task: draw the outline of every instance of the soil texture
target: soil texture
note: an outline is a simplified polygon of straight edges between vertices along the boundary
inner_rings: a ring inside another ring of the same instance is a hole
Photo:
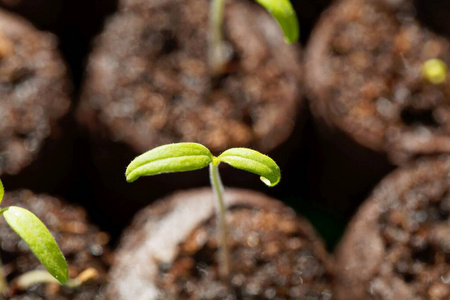
[[[231,147],[251,147],[267,154],[287,141],[296,123],[302,96],[300,53],[299,45],[286,45],[278,24],[259,4],[245,0],[226,0],[224,27],[224,38],[227,43],[229,59],[222,74],[211,76],[207,59],[208,0],[166,1],[122,1],[119,5],[120,9],[108,20],[102,33],[95,41],[88,63],[80,104],[77,110],[77,118],[85,130],[92,150],[91,155],[99,183],[106,183],[109,188],[102,188],[111,194],[102,193],[98,199],[117,199],[117,203],[127,200],[136,207],[129,206],[131,214],[146,204],[175,190],[208,185],[208,176],[177,174],[176,178],[152,178],[151,195],[148,182],[136,182],[132,186],[126,183],[123,175],[126,167],[135,156],[163,144],[178,142],[198,142],[204,144],[216,155]],[[111,219],[121,222],[132,216],[114,213],[109,200],[106,204],[98,203],[111,211]],[[236,180],[235,174],[231,175],[225,170],[222,174],[224,181],[231,185],[233,180],[242,184],[246,180]],[[287,149],[279,156],[286,157],[291,154]]]
[[[37,31],[33,26],[22,19],[10,13],[0,10],[0,151],[0,176],[8,182],[7,176],[13,177],[24,172],[25,168],[43,157],[41,152],[45,148],[47,153],[54,153],[56,141],[62,136],[60,120],[67,114],[71,103],[69,97],[70,85],[65,64],[59,54],[55,37],[49,33]],[[34,180],[39,180],[53,178],[52,176],[35,176]],[[53,160],[65,155],[64,151],[60,154],[54,155]],[[54,170],[56,175],[59,168],[55,166]],[[54,166],[50,164],[46,167]]]
[[[450,44],[448,38],[438,35],[416,19],[413,1],[367,1],[346,0],[337,2],[324,13],[311,36],[305,59],[306,80],[313,113],[334,130],[342,132],[357,143],[373,151],[385,153],[392,163],[401,164],[418,156],[449,152],[450,148],[450,78],[444,84],[433,84],[424,79],[421,66],[429,59],[436,58],[443,60],[448,66],[450,62]]]
[[[57,284],[34,284],[24,291],[17,288],[16,281],[18,276],[35,269],[44,269],[25,243],[19,237],[7,224],[4,218],[0,218],[0,237],[1,241],[0,256],[3,264],[3,268],[11,287],[10,294],[5,298],[0,299],[29,300],[61,300],[70,299],[83,300],[102,299],[99,294],[106,281],[106,276],[111,260],[111,252],[109,248],[109,234],[100,231],[93,225],[89,223],[85,210],[80,207],[69,205],[63,201],[50,196],[35,194],[28,190],[23,190],[14,192],[7,192],[2,203],[3,207],[12,205],[26,208],[35,214],[47,227],[54,237],[66,258],[69,269],[69,277],[74,278],[87,269],[92,268],[96,270],[97,276],[92,277],[92,280],[75,289]]]
[[[263,9],[246,1],[228,1],[224,26],[226,39],[229,44],[230,60],[224,73],[211,79],[207,62],[207,37],[209,1],[203,0],[173,1],[144,1],[128,6],[109,20],[104,31],[96,41],[95,48],[90,57],[79,116],[81,121],[94,133],[105,132],[111,140],[127,143],[135,152],[140,153],[159,145],[179,141],[193,141],[202,143],[214,151],[221,151],[234,146],[251,146],[267,153],[287,138],[293,127],[298,108],[300,92],[300,74],[299,53],[296,46],[285,45],[278,25]]]
[[[109,286],[107,290],[108,299],[220,299],[332,299],[332,291],[330,285],[332,274],[330,262],[322,242],[306,219],[298,218],[294,211],[281,203],[258,193],[235,189],[226,190],[227,212],[231,266],[230,281],[226,283],[218,278],[217,254],[218,250],[213,193],[208,189],[197,189],[189,191],[177,193],[141,211],[123,235],[110,276]]]
[[[450,185],[448,180],[450,173],[450,157],[444,156],[419,160],[393,172],[381,182],[360,209],[350,224],[337,250],[336,270],[340,270],[336,276],[335,292],[338,299],[353,300],[367,299],[390,300],[396,299],[427,300],[450,299]]]

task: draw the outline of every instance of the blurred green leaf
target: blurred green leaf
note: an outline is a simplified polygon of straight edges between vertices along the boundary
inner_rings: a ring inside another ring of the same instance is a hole
[[[422,73],[423,77],[433,84],[441,84],[445,82],[447,78],[447,74],[448,70],[447,66],[445,62],[439,59],[435,58],[436,59],[430,59],[425,62],[422,67]]]
[[[11,227],[27,244],[35,255],[53,276],[62,284],[66,282],[68,278],[68,270],[66,261],[56,242],[44,224],[31,212],[21,207],[11,206],[4,210],[3,214],[7,222]]]
[[[298,40],[299,36],[299,27],[297,17],[295,11],[292,6],[289,0],[256,0],[259,4],[263,6],[268,12],[272,14],[279,24],[284,34],[285,38],[288,43],[294,43]]]
[[[236,168],[244,170],[261,176],[260,178],[266,185],[271,186],[275,186],[279,182],[281,178],[281,174],[280,169],[273,159],[257,151],[251,149],[245,148],[233,148],[223,152],[223,153],[216,158],[220,162],[224,162]]]
[[[0,179],[0,203],[2,202],[4,195],[4,187]]]
[[[210,151],[203,145],[195,143],[175,143],[157,147],[135,158],[128,166],[126,172],[126,178],[128,182],[132,182],[143,176],[157,175],[163,173],[181,172],[195,170],[203,168],[209,165],[212,161],[213,157]]]

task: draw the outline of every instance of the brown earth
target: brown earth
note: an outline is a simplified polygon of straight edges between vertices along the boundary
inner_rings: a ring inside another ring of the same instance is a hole
[[[102,288],[106,281],[106,277],[111,259],[111,252],[109,248],[109,234],[99,231],[97,227],[91,224],[88,219],[85,211],[82,207],[70,205],[62,200],[43,194],[35,194],[28,190],[23,190],[14,192],[7,192],[2,203],[2,207],[14,205],[26,208],[36,215],[47,227],[54,237],[67,260],[70,278],[74,278],[87,269],[94,268],[98,274],[98,278],[93,277],[91,281],[75,289],[57,284],[34,284],[25,291],[17,288],[16,281],[18,276],[30,271],[43,268],[36,257],[32,254],[29,248],[7,224],[4,218],[0,218],[0,238],[1,242],[0,255],[4,271],[11,288],[10,293],[3,299],[26,300],[57,300],[72,299],[76,300],[101,299],[99,295]]]
[[[450,186],[448,180],[450,172],[450,158],[446,155],[440,157],[421,159],[397,170],[384,179],[362,206],[351,222],[336,252],[336,272],[335,292],[338,299],[353,300],[368,299],[389,300],[397,299],[426,300],[450,299],[450,227],[449,223],[450,209]]]
[[[285,299],[333,299],[330,284],[333,272],[323,243],[306,219],[298,217],[292,209],[273,199],[258,193],[242,190],[232,189],[226,190],[226,200],[229,207],[227,214],[227,223],[229,227],[229,243],[231,255],[231,272],[228,283],[218,279],[216,222],[214,216],[214,201],[212,192],[207,188],[177,193],[144,209],[137,216],[130,227],[123,234],[112,269],[107,293],[108,299]]]

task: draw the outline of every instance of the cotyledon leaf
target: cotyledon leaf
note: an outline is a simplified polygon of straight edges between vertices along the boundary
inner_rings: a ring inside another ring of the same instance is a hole
[[[212,161],[213,157],[210,151],[203,145],[196,143],[175,143],[157,147],[135,158],[128,166],[125,174],[128,182],[132,182],[143,176],[157,175],[163,173],[181,172],[195,170],[203,168],[209,165]]]
[[[281,178],[281,174],[280,169],[273,159],[257,151],[251,149],[245,148],[233,148],[223,152],[222,154],[217,157],[217,162],[224,162],[236,168],[244,170],[261,176],[260,178],[266,185],[271,186],[275,186],[279,182]]]
[[[11,227],[27,244],[35,255],[51,274],[62,284],[66,282],[68,278],[68,270],[66,261],[59,247],[51,234],[43,223],[39,219],[39,218],[29,211],[23,208],[14,206],[10,206],[3,211],[3,214],[7,222]]]
[[[0,179],[0,203],[2,202],[4,195],[4,188],[2,183]]]
[[[284,34],[285,38],[288,43],[294,43],[298,40],[299,36],[299,27],[297,17],[295,11],[292,6],[289,0],[256,0],[259,4],[263,6],[268,12],[272,14],[279,24]]]

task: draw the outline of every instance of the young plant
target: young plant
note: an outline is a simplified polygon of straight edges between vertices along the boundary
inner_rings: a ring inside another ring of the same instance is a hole
[[[222,31],[224,11],[225,4],[225,0],[211,0],[211,3],[209,17],[209,26],[208,57],[210,72],[213,76],[221,73],[230,57],[227,45],[223,40],[223,36]],[[282,30],[285,38],[285,42],[290,44],[297,42],[299,35],[299,28],[296,14],[289,0],[255,0],[261,5],[276,19]]]
[[[62,284],[66,282],[68,278],[68,270],[66,261],[59,247],[51,234],[43,223],[39,219],[39,218],[29,211],[21,207],[11,206],[0,209],[0,214],[3,215],[6,221],[9,225],[25,242],[34,254],[56,280]],[[4,293],[9,289],[4,275],[0,273],[0,283],[1,281],[0,293]],[[0,204],[3,199],[4,193],[4,188],[2,183],[0,180]]]
[[[275,186],[280,180],[281,176],[279,167],[271,158],[255,150],[244,148],[233,148],[225,151],[217,157],[213,156],[208,148],[200,144],[194,143],[175,143],[157,147],[135,158],[128,166],[126,170],[126,178],[128,182],[132,182],[143,176],[158,175],[156,174],[190,171],[200,169],[209,165],[210,177],[210,182],[216,198],[216,208],[218,220],[218,230],[220,237],[220,242],[221,256],[219,260],[219,274],[222,279],[228,279],[230,272],[230,262],[227,238],[228,231],[226,226],[225,217],[224,188],[221,181],[218,167],[221,162],[226,163],[236,168],[241,169],[259,175],[261,180],[268,186]]]

